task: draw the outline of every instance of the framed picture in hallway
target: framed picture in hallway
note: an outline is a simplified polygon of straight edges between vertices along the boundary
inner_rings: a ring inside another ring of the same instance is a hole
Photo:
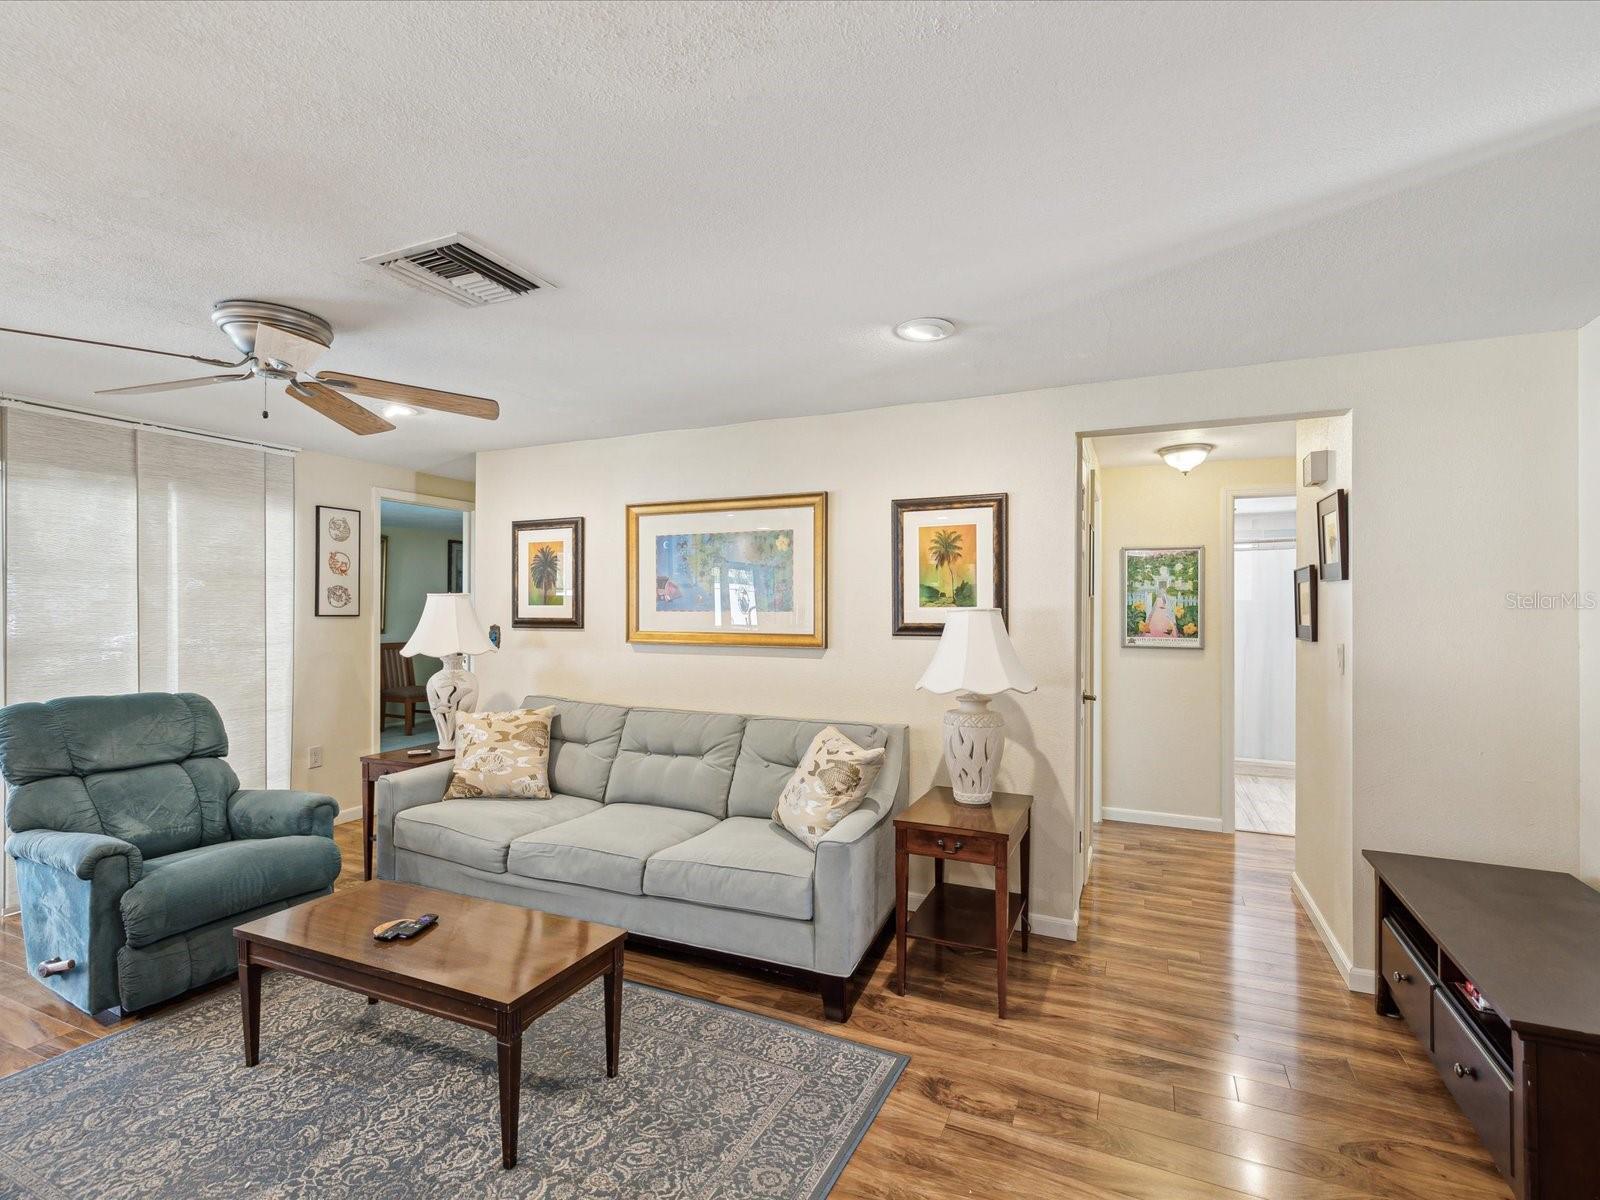
[[[1003,621],[1008,621],[1007,497],[1006,493],[899,500],[892,501],[892,635],[939,637],[951,608],[999,608]]]
[[[1317,594],[1318,572],[1316,567],[1308,565],[1294,570],[1295,616],[1296,639],[1315,642],[1317,638]]]
[[[1203,591],[1203,547],[1122,549],[1124,620],[1123,646],[1177,649],[1202,649],[1204,632]]]
[[[626,514],[627,640],[631,643],[822,648],[826,646],[827,588],[827,493],[810,493],[730,499],[629,505]]]
[[[354,617],[360,615],[360,597],[361,545],[360,510],[318,505],[316,510],[314,614],[319,617]]]
[[[1349,580],[1348,516],[1346,491],[1341,488],[1321,499],[1317,505],[1319,559],[1321,579],[1327,582]]]
[[[513,522],[513,585],[512,626],[518,628],[583,629],[584,617],[584,521],[583,517]]]

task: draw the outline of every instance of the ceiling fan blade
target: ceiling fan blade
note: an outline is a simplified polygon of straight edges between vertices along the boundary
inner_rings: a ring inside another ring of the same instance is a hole
[[[96,390],[95,395],[131,395],[169,391],[210,385],[220,383],[246,380],[252,377],[251,371],[238,374],[226,374],[111,389]]]
[[[393,430],[395,426],[336,391],[316,381],[290,382],[286,387],[287,394],[357,435],[368,435]]]
[[[127,350],[154,355],[183,359],[217,367],[238,367],[249,361],[249,357],[233,362],[201,356],[156,350],[137,346],[86,339],[0,326],[0,332],[101,347]]]
[[[255,358],[262,362],[275,362],[291,368],[298,372],[308,372],[316,360],[327,350],[327,346],[284,329],[263,322],[257,324],[254,345]]]
[[[338,372],[323,372],[317,376],[319,381],[348,389],[363,397],[391,401],[444,412],[495,421],[499,415],[499,404],[491,399],[424,388]]]

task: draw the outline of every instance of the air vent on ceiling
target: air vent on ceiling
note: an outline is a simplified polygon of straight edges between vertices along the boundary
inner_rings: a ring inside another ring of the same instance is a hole
[[[439,293],[464,306],[474,307],[503,302],[552,285],[543,280],[512,268],[466,237],[455,235],[368,257],[361,261],[376,265],[407,282]]]

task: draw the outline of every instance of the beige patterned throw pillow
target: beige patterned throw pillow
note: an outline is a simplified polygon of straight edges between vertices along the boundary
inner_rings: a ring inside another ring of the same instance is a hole
[[[456,762],[445,798],[492,798],[547,799],[551,796],[548,773],[551,722],[556,711],[553,706],[540,709],[457,714]]]
[[[864,749],[830,725],[818,733],[781,792],[772,818],[812,849],[840,820],[860,805],[881,770],[886,751],[882,748]]]

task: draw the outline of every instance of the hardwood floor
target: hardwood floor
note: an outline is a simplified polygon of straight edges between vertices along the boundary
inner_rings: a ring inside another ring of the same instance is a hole
[[[1235,775],[1235,821],[1237,830],[1278,835],[1294,835],[1295,780],[1291,777],[1249,775],[1241,773]]]
[[[993,1017],[992,959],[919,945],[912,949],[908,997],[889,992],[892,954],[865,967],[855,983],[864,989],[848,1027],[822,1022],[817,997],[763,976],[630,950],[629,977],[784,1018],[912,1055],[912,1062],[834,1189],[834,1197],[908,1200],[1014,1196],[1157,1200],[1250,1196],[1304,1200],[1355,1198],[1506,1200],[1510,1193],[1408,1032],[1374,1014],[1368,997],[1348,994],[1290,891],[1293,839],[1252,834],[1228,835],[1109,823],[1102,826],[1076,944],[1036,936],[1026,957],[1012,944],[1011,1019]],[[110,1032],[55,999],[27,976],[15,920],[0,927],[0,1074],[14,1071]],[[336,830],[347,863],[340,885],[360,879],[359,826]]]

